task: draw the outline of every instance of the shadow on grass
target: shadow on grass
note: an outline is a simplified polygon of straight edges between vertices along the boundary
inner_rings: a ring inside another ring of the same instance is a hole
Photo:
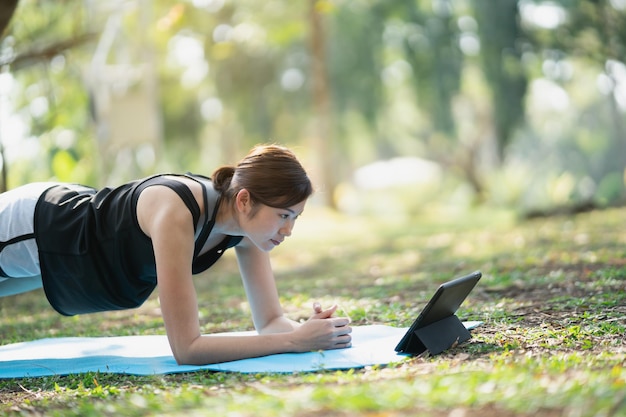
[[[109,415],[140,415],[142,403],[160,412],[164,406],[172,415],[232,409],[244,415],[262,415],[269,402],[280,408],[281,397],[293,411],[292,415],[351,415],[340,407],[353,399],[372,400],[351,414],[403,416],[416,415],[448,416],[458,409],[466,416],[565,416],[587,407],[609,414],[623,403],[623,360],[626,350],[623,336],[626,332],[626,237],[623,232],[624,214],[620,209],[579,215],[494,225],[487,216],[452,219],[448,224],[425,225],[418,221],[394,225],[368,219],[312,219],[304,236],[280,247],[273,255],[279,289],[287,315],[300,320],[308,317],[311,301],[339,302],[356,324],[409,325],[441,282],[480,268],[485,276],[457,313],[462,320],[482,320],[485,324],[472,331],[472,339],[435,357],[418,358],[393,367],[343,372],[321,372],[309,375],[245,375],[204,372],[147,378],[95,374],[11,381],[0,386],[0,402],[22,414],[42,415],[110,408]],[[49,308],[42,293],[34,293],[0,301],[0,333],[4,340],[17,341],[59,335],[146,334],[163,333],[156,292],[139,310],[64,318]],[[242,330],[251,328],[250,315],[234,259],[230,253],[214,268],[196,278],[202,327],[205,331]],[[310,413],[295,403],[301,400],[316,410]]]

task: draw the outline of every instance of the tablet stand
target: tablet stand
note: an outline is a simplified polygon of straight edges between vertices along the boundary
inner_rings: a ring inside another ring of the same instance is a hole
[[[461,343],[470,339],[470,333],[456,315],[451,315],[446,318],[415,330],[406,347],[402,352],[414,355],[422,354],[427,349],[432,356],[438,354],[453,346],[456,343]]]

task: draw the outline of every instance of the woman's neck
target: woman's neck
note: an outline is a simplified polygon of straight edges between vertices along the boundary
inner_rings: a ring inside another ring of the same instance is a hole
[[[241,235],[241,229],[235,211],[229,201],[227,201],[223,196],[219,201],[217,210],[217,213],[213,230],[219,233],[227,235]]]

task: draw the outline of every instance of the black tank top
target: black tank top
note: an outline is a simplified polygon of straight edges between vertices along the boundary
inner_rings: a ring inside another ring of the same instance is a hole
[[[155,259],[151,239],[143,233],[139,226],[136,213],[136,204],[141,191],[152,185],[165,185],[177,193],[191,212],[195,231],[200,217],[200,209],[190,190],[185,184],[162,175],[158,175],[125,184],[115,188],[106,188],[79,193],[61,185],[54,186],[40,196],[35,211],[35,237],[37,242],[44,290],[51,305],[62,315],[71,315],[139,307],[152,293],[157,284]],[[238,244],[243,237],[228,236],[219,244],[201,256],[199,252],[205,243],[214,224],[219,198],[206,191],[212,184],[209,178],[189,174],[185,176],[197,180],[203,187],[203,195],[206,214],[201,231],[196,237],[192,272],[196,274],[207,269],[219,259],[225,250]]]

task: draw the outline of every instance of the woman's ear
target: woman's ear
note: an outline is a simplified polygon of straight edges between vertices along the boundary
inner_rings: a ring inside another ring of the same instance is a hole
[[[235,205],[237,209],[240,213],[247,214],[251,211],[252,206],[250,193],[246,189],[242,189],[235,195]]]

